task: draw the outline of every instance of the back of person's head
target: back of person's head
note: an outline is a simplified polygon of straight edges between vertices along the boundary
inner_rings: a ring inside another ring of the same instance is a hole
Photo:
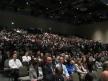
[[[63,69],[60,67],[56,67],[55,70],[55,74],[58,75],[62,75],[63,73]]]
[[[93,71],[93,65],[90,64],[88,67],[88,71],[91,72]]]
[[[108,70],[108,61],[105,61],[103,64],[103,70]]]

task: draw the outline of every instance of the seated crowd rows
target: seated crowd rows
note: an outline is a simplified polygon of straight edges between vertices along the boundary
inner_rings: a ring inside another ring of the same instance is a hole
[[[11,70],[12,76],[13,74],[14,81],[18,81],[19,73],[20,68],[25,67],[27,70],[28,75],[30,78],[30,80],[46,81],[74,81],[74,79],[73,77],[74,73],[77,73],[79,77],[79,81],[93,81],[98,79],[96,74],[94,72],[98,70],[96,69],[102,69],[103,62],[107,60],[108,60],[108,52],[105,48],[102,43],[96,41],[83,39],[78,37],[72,36],[74,37],[68,37],[60,36],[56,34],[47,33],[37,34],[33,34],[26,32],[28,31],[20,30],[15,30],[11,31],[3,30],[0,33],[1,38],[0,39],[0,55],[2,56],[2,60],[0,64],[4,67],[1,68],[9,67]],[[88,76],[87,76],[88,73],[92,73],[94,75]],[[7,65],[6,67],[6,62],[8,62]],[[89,77],[93,76],[92,77],[92,78]]]

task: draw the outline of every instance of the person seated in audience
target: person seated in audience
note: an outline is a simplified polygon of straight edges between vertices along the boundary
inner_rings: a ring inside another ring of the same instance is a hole
[[[66,67],[68,72],[70,76],[71,79],[73,74],[73,72],[74,74],[76,70],[75,65],[75,64],[74,60],[72,60],[68,59],[67,62]]]
[[[44,80],[47,81],[51,81],[52,77],[55,73],[54,70],[55,72],[55,68],[53,64],[52,63],[52,57],[51,56],[47,56],[46,58],[46,62],[44,66],[43,65],[43,70]]]
[[[97,81],[97,76],[96,71],[93,71],[93,66],[91,65],[87,68],[88,70],[88,72],[85,76],[85,77],[84,81]]]
[[[43,73],[41,65],[41,62],[37,59],[33,60],[35,59],[32,59],[31,64],[29,70],[29,74],[31,81],[33,80],[34,81],[34,80],[41,81],[43,78]]]
[[[63,63],[64,63],[64,58],[65,57],[61,56],[59,58],[59,63],[55,65],[57,66],[55,67],[61,67],[62,70],[63,68],[63,72],[64,78],[65,80],[69,80],[69,74],[66,67]]]
[[[78,72],[79,77],[79,81],[83,81],[85,76],[87,73],[87,71],[84,67],[82,63],[80,58],[78,58],[76,64],[75,65],[77,74]]]
[[[65,81],[63,75],[63,69],[60,68],[62,67],[56,67],[55,70],[55,74],[53,75],[51,80],[49,81]]]
[[[26,52],[24,56],[22,56],[22,61],[23,65],[28,66],[29,66],[31,60],[31,56],[29,56],[29,52]]]
[[[99,81],[108,81],[108,61],[105,61],[103,64],[103,70],[101,74],[100,73],[100,77]]]
[[[9,66],[12,71],[11,72],[14,79],[14,81],[18,81],[18,71],[20,67],[24,67],[23,66],[20,60],[18,59],[17,58],[17,54],[14,52],[12,56],[12,59],[9,60]]]

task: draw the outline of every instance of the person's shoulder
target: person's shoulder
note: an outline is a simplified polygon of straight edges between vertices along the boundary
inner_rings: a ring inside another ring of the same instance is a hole
[[[104,71],[100,74],[107,74],[108,76],[108,71]]]
[[[18,59],[16,59],[16,61],[21,61]]]
[[[28,58],[31,58],[31,56],[28,56]]]
[[[63,64],[63,67],[65,67],[67,66]]]
[[[22,56],[22,58],[25,58],[25,56]]]
[[[108,77],[108,71],[103,71],[101,74],[101,76],[106,77]]]

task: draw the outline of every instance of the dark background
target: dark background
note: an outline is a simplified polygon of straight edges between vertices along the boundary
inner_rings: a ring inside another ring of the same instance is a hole
[[[28,29],[26,28],[34,30],[35,28],[40,29],[42,29],[43,32],[46,32],[50,30],[51,32],[56,33],[67,35],[69,36],[70,35],[77,35],[77,36],[89,39],[100,40],[104,43],[107,43],[108,41],[108,21],[100,22],[94,22],[90,24],[84,24],[76,25],[59,22],[53,20],[52,22],[51,20],[40,17],[34,18],[36,17],[21,15],[20,14],[6,11],[0,11],[0,23],[1,27],[5,27],[14,28],[18,27],[19,28],[23,28]],[[11,23],[14,22],[14,24]]]

